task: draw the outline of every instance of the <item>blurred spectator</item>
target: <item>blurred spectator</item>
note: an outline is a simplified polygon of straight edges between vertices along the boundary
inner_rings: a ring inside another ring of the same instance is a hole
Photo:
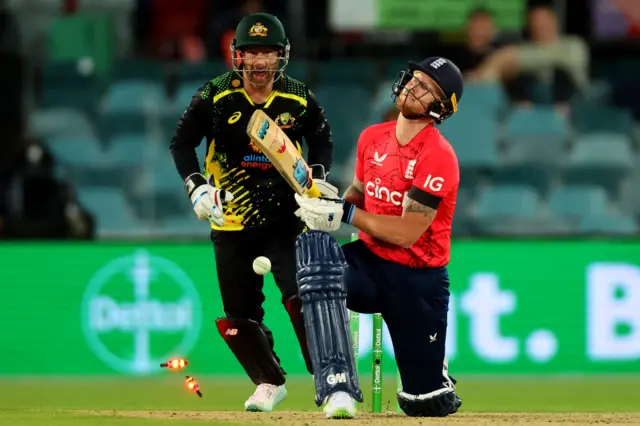
[[[51,154],[41,145],[35,142],[27,142],[20,138],[9,145],[11,149],[3,151],[0,166],[0,239],[92,239],[94,235],[94,223],[92,218],[76,201],[69,186],[56,178],[53,171],[54,163]]]
[[[208,21],[205,39],[208,55],[211,57],[223,57],[231,69],[231,59],[229,47],[235,36],[235,30],[240,20],[247,15],[264,11],[264,6],[262,0],[244,0],[235,4],[228,4],[221,10],[214,10],[213,15]]]
[[[530,103],[536,96],[530,91],[539,83],[550,83],[553,87],[553,101],[556,106],[564,110],[570,98],[577,92],[585,88],[588,83],[589,55],[588,45],[579,37],[561,35],[557,16],[553,8],[546,6],[536,6],[529,12],[529,30],[530,42],[502,48],[488,57],[480,66],[474,78],[483,81],[495,81],[499,79],[505,80],[517,78],[519,90],[514,93],[514,101]]]
[[[22,97],[24,89],[24,63],[21,46],[21,36],[17,22],[6,4],[5,0],[0,0],[0,66],[2,70],[2,79],[0,79],[0,127],[5,138],[0,141],[0,150],[4,150],[6,144],[14,138],[11,136],[22,131],[20,127],[22,111]]]
[[[466,30],[466,42],[464,45],[455,47],[449,51],[448,56],[460,69],[466,77],[472,77],[476,69],[489,55],[495,51],[498,46],[496,35],[497,32],[491,12],[485,9],[475,9],[468,15]]]
[[[201,60],[205,55],[204,46],[202,42],[205,25],[205,18],[208,7],[208,0],[190,0],[182,2],[173,0],[137,0],[135,15],[135,30],[140,50],[157,57],[168,60],[185,60],[195,62]]]

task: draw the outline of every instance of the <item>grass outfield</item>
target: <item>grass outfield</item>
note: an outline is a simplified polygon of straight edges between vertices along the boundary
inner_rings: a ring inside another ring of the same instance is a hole
[[[323,419],[321,411],[313,404],[313,385],[310,378],[290,380],[288,385],[289,397],[272,413],[242,413],[243,402],[254,389],[250,381],[198,378],[203,392],[203,398],[188,392],[184,386],[184,374],[174,372],[174,376],[157,379],[50,379],[0,378],[0,425],[6,426],[129,425],[153,426],[220,425],[279,424],[291,426],[336,423]],[[617,424],[640,424],[640,377],[587,379],[574,377],[489,379],[474,377],[460,377],[458,389],[463,402],[460,413],[445,419],[412,419],[395,414],[394,377],[385,377],[383,408],[391,412],[384,415],[370,415],[370,390],[365,386],[365,402],[362,406],[357,419],[349,421],[349,425],[375,425],[380,424],[407,425],[452,423],[459,424],[542,424],[551,425],[557,423],[587,424],[594,423]]]

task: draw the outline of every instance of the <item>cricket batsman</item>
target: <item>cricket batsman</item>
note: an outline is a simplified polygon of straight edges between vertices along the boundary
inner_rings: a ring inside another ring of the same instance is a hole
[[[195,94],[178,123],[170,145],[172,155],[198,219],[211,221],[211,234],[224,313],[216,322],[219,332],[257,388],[244,404],[247,411],[270,411],[286,397],[285,373],[275,352],[272,333],[263,322],[263,277],[254,273],[252,263],[257,256],[265,256],[271,260],[273,274],[300,345],[308,370],[312,372],[296,279],[295,241],[306,225],[293,215],[297,207],[288,184],[247,135],[246,130],[250,118],[256,109],[263,109],[301,149],[303,138],[308,146],[308,162],[313,170],[313,177],[322,193],[332,198],[337,197],[337,190],[324,180],[332,165],[333,145],[331,132],[323,109],[307,86],[283,73],[289,60],[290,45],[283,26],[278,18],[265,12],[245,16],[239,23],[230,48],[234,68],[204,84]],[[196,151],[204,137],[206,146],[206,156],[202,173]]]
[[[397,120],[371,126],[363,131],[358,141],[355,177],[342,198],[310,198],[294,195],[300,209],[296,212],[311,229],[297,238],[297,276],[312,361],[315,371],[316,403],[319,407],[325,401],[324,411],[329,418],[351,418],[355,416],[354,401],[362,401],[350,335],[348,309],[362,313],[381,313],[389,329],[403,386],[397,397],[402,410],[409,416],[446,416],[456,412],[462,403],[444,366],[449,296],[449,276],[447,270],[450,254],[450,237],[459,183],[459,169],[456,155],[452,147],[435,126],[455,114],[463,91],[463,78],[457,66],[446,58],[432,57],[418,63],[409,62],[408,70],[400,72],[392,88],[393,100],[401,112]],[[342,221],[359,229],[359,240],[341,247],[329,233],[338,230]]]

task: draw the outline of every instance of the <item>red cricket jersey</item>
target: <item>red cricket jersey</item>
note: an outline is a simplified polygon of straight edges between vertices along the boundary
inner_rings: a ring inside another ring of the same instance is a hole
[[[448,264],[450,257],[450,237],[460,177],[457,157],[451,145],[433,125],[429,125],[405,146],[399,146],[395,134],[397,120],[371,126],[365,129],[360,136],[357,149],[356,176],[364,185],[365,199],[364,211],[377,214],[401,216],[403,211],[403,200],[410,190],[415,201],[440,199],[435,218],[430,226],[414,245],[407,249],[377,239],[360,230],[359,237],[375,254],[385,259],[413,267],[440,267]]]

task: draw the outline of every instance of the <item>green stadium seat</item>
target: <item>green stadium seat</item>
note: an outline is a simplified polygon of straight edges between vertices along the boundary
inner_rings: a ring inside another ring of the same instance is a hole
[[[151,139],[143,134],[120,134],[109,140],[107,147],[107,154],[109,159],[113,165],[121,167],[131,167],[136,166],[140,167],[153,161],[156,149],[166,149],[166,144]]]
[[[620,133],[625,135],[632,136],[634,131],[633,116],[629,110],[601,104],[601,103],[590,102],[588,103],[578,103],[572,107],[572,119],[575,128],[578,133]]]
[[[640,196],[637,195],[640,194],[640,173],[636,172],[623,185],[620,194],[620,204],[622,211],[631,215],[640,217]],[[640,164],[640,158],[636,158],[636,164]]]
[[[497,122],[470,109],[457,113],[438,127],[443,135],[452,145],[457,155],[460,169],[462,186],[473,187],[480,183],[484,177],[488,176],[500,163],[500,157],[497,146]]]
[[[106,236],[119,233],[142,231],[145,229],[145,225],[135,214],[122,191],[117,188],[80,188],[78,191],[78,198],[81,204],[87,208],[94,216],[96,220],[97,232],[98,236]]]
[[[171,114],[174,115],[176,112],[178,119],[183,112],[190,103],[193,97],[196,93],[198,89],[204,85],[204,82],[196,80],[192,80],[188,81],[182,81],[177,87],[175,96],[172,100]]]
[[[531,186],[541,193],[545,193],[558,180],[561,175],[562,166],[567,155],[564,148],[558,141],[550,140],[539,140],[535,138],[527,138],[523,137],[510,145],[505,153],[501,164],[493,172],[492,179],[495,183],[506,184],[526,185]]]
[[[513,108],[506,119],[505,128],[505,136],[507,140],[517,140],[523,138],[537,138],[541,141],[548,139],[561,142],[567,139],[569,132],[569,126],[567,121],[562,115],[557,113],[552,107],[537,106],[530,108]]]
[[[371,94],[368,90],[358,87],[329,85],[331,86],[318,86],[314,92],[321,105],[323,106],[331,128],[335,145],[335,156],[336,162],[343,163],[347,162],[357,145],[358,138],[366,123]],[[358,104],[354,106],[354,102]]]
[[[31,113],[29,117],[29,128],[30,134],[37,138],[45,138],[59,136],[65,136],[86,137],[95,138],[97,133],[88,115],[83,111],[79,109],[63,108],[50,108],[36,110]]]
[[[112,84],[119,81],[144,80],[160,85],[164,85],[165,79],[165,67],[164,63],[158,60],[140,59],[134,59],[126,58],[114,62],[111,76]]]
[[[473,198],[472,191],[465,188],[460,188],[458,193],[452,230],[453,236],[464,236],[473,234],[474,230],[473,225],[473,219],[471,215],[473,203]]]
[[[533,219],[538,216],[540,207],[540,195],[532,188],[524,186],[510,185],[504,185],[502,186],[490,186],[482,188],[478,191],[476,206],[476,217],[480,220],[501,220],[513,218],[514,219]]]
[[[158,194],[184,194],[184,185],[175,168],[175,165],[168,149],[165,151],[160,151],[156,160],[151,168],[151,173],[145,176],[151,192]]]
[[[91,67],[91,65],[78,61],[73,61],[47,62],[42,68],[42,89],[40,101],[41,108],[63,107],[83,109],[90,111],[94,110],[99,99],[100,91],[100,83],[92,68],[83,68],[84,65]]]
[[[561,218],[547,217],[541,217],[537,218],[509,218],[501,220],[494,220],[488,219],[479,221],[477,229],[478,234],[491,237],[501,236],[520,237],[553,237],[568,236],[576,233],[576,225],[572,222]]]
[[[611,214],[607,215],[591,215],[584,218],[580,224],[580,232],[585,234],[596,235],[627,235],[631,236],[640,233],[640,229],[637,222],[632,217],[621,214]]]
[[[467,110],[472,110],[477,113],[481,111],[481,115],[486,116],[484,117],[493,115],[495,117],[501,114],[507,106],[507,97],[501,85],[495,84],[490,84],[470,83],[465,85],[463,95],[459,107],[459,112],[463,112]]]
[[[630,139],[622,134],[607,133],[583,134],[577,140],[574,148],[570,155],[564,174],[564,180],[570,184],[579,184],[604,186],[609,192],[617,192],[622,180],[634,168],[634,159]]]
[[[177,76],[179,82],[181,83],[186,81],[188,82],[195,81],[202,85],[223,73],[230,70],[224,60],[211,60],[196,63],[182,62],[169,65],[168,67],[173,75]]]
[[[187,214],[189,213],[181,215],[168,217],[163,219],[161,223],[162,228],[161,233],[170,236],[174,235],[183,236],[195,236],[200,237],[208,235],[211,229],[208,223],[197,219],[193,213]]]
[[[103,151],[98,140],[92,137],[72,136],[62,136],[58,137],[50,137],[45,141],[54,156],[62,165],[74,167],[82,167],[95,168],[104,167],[106,164]]]
[[[149,81],[141,80],[128,80],[116,82],[109,87],[100,110],[100,121],[101,135],[108,138],[120,133],[145,133],[148,129],[147,119],[150,113],[162,115],[166,101],[162,87]]]
[[[550,213],[554,216],[573,219],[582,218],[588,215],[605,215],[608,209],[609,202],[605,188],[590,186],[567,186],[553,189],[549,195],[548,203]]]

